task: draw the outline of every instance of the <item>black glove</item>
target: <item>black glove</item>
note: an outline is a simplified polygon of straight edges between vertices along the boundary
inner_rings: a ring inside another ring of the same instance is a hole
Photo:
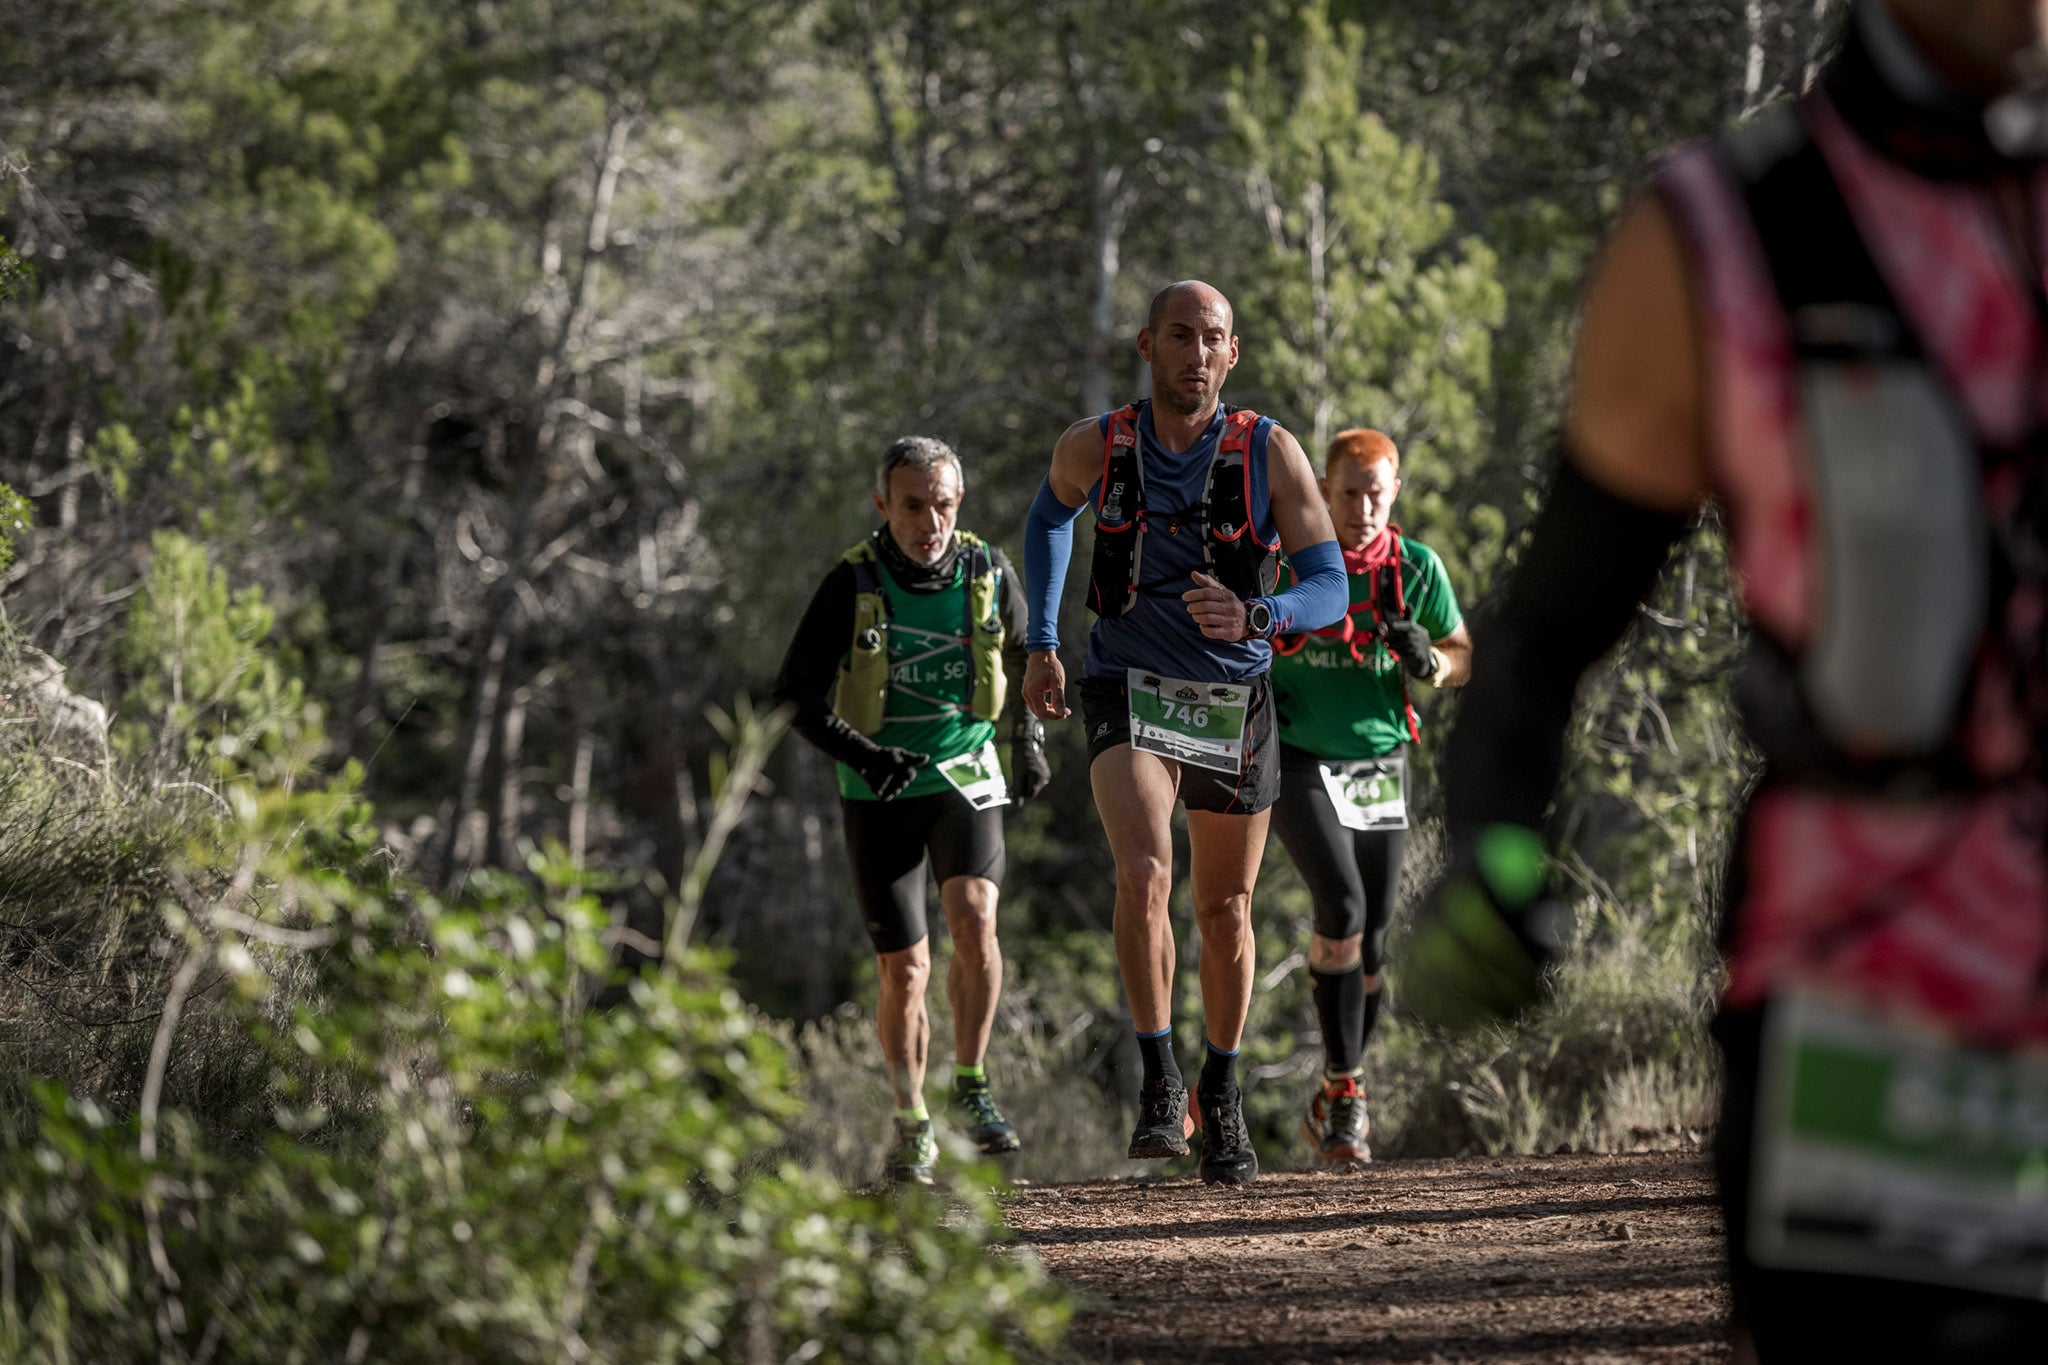
[[[1044,728],[1042,722],[1032,716],[1019,724],[1013,736],[1011,755],[1012,789],[1015,801],[1020,803],[1038,796],[1050,781],[1051,773],[1044,751]]]
[[[1455,857],[1449,870],[1418,911],[1397,981],[1399,999],[1416,1016],[1454,1030],[1510,1020],[1542,999],[1544,970],[1565,951],[1571,932],[1570,907],[1545,895],[1542,846],[1536,833],[1520,826],[1495,825],[1483,830],[1472,850]]]
[[[878,799],[885,801],[893,799],[909,785],[927,761],[927,756],[894,746],[874,748],[872,752],[853,765]]]
[[[1419,679],[1428,680],[1434,673],[1434,664],[1431,656],[1433,643],[1427,630],[1413,619],[1397,619],[1385,622],[1384,637],[1389,648],[1403,663],[1411,674]]]

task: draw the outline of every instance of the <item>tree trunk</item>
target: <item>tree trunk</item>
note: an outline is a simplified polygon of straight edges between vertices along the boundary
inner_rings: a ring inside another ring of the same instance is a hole
[[[1803,64],[1801,91],[1811,86],[1816,78],[1828,48],[1826,40],[1830,30],[1829,19],[1834,0],[1812,0],[1807,23],[1801,36],[1799,48]]]
[[[89,472],[84,456],[85,433],[83,415],[75,411],[67,428],[64,448],[65,464],[62,475],[63,485],[60,495],[57,525],[60,532],[73,533],[77,528],[80,490]]]
[[[1109,410],[1113,403],[1112,370],[1118,339],[1115,335],[1115,292],[1120,276],[1120,244],[1129,206],[1129,197],[1123,188],[1124,169],[1112,166],[1096,178],[1093,254],[1095,285],[1087,359],[1083,377],[1082,409],[1091,415]]]
[[[1334,401],[1329,382],[1334,310],[1329,283],[1329,227],[1325,210],[1325,186],[1318,180],[1308,186],[1305,199],[1306,245],[1310,266],[1312,292],[1311,403],[1312,428],[1311,453],[1316,454],[1326,449]]]
[[[501,707],[493,745],[496,774],[485,862],[500,869],[517,867],[522,829],[524,725],[533,687],[525,683],[504,693],[505,701]]]
[[[511,639],[510,621],[502,616],[495,621],[487,647],[480,658],[471,689],[471,705],[462,746],[463,764],[443,835],[439,881],[445,888],[454,885],[458,870],[473,861],[477,832],[470,828],[482,792]]]
[[[572,719],[573,741],[566,826],[568,856],[572,866],[581,869],[587,864],[590,796],[595,740],[590,723],[586,665],[578,668],[573,687]]]
[[[607,126],[603,152],[598,163],[574,277],[566,286],[567,304],[557,323],[552,343],[536,364],[532,393],[539,410],[523,443],[525,447],[513,498],[512,524],[504,557],[508,568],[486,595],[489,639],[472,691],[472,709],[465,730],[463,770],[443,843],[441,881],[448,885],[478,842],[471,827],[478,810],[497,721],[507,651],[515,631],[513,619],[519,608],[518,590],[530,570],[533,516],[546,488],[545,474],[561,425],[554,404],[571,369],[572,356],[587,330],[596,307],[601,261],[609,242],[609,222],[633,120],[616,112]]]
[[[1764,0],[1745,0],[1745,20],[1747,47],[1743,86],[1742,113],[1746,115],[1755,111],[1761,104],[1765,90],[1766,46]]]
[[[358,681],[348,721],[346,751],[366,768],[374,755],[373,734],[378,711],[381,650],[388,636],[391,598],[403,572],[408,539],[405,533],[420,494],[421,474],[425,461],[425,447],[417,444],[412,449],[400,492],[399,505],[391,526],[381,574],[369,586],[371,614],[360,655]]]

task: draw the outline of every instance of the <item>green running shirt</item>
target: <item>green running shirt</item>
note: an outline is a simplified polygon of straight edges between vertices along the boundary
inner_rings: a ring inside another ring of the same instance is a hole
[[[926,755],[929,761],[901,794],[902,798],[934,794],[951,788],[936,763],[978,749],[995,736],[994,722],[974,718],[967,710],[973,694],[973,671],[969,644],[968,597],[964,580],[968,556],[962,554],[946,589],[911,593],[900,586],[884,561],[877,565],[889,612],[887,638],[891,680],[881,729],[870,737],[878,746],[895,746]],[[837,765],[840,793],[850,800],[875,800],[873,791],[855,770],[842,763]]]
[[[1403,665],[1382,642],[1362,640],[1358,648],[1365,661],[1355,660],[1347,643],[1310,634],[1301,650],[1291,655],[1275,655],[1271,671],[1280,741],[1322,758],[1344,760],[1377,757],[1391,752],[1409,739],[1403,703]],[[1438,641],[1462,624],[1462,614],[1439,556],[1425,545],[1403,535],[1401,545],[1403,593],[1410,615]],[[1353,605],[1367,602],[1369,575],[1349,574]],[[1371,630],[1370,611],[1360,611],[1355,618],[1362,636]]]

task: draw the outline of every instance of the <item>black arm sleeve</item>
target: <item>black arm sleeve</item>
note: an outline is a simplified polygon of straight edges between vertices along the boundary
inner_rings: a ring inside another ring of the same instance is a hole
[[[829,702],[841,661],[849,648],[855,595],[853,567],[841,560],[818,587],[793,636],[774,685],[773,700],[792,709],[791,728],[830,757],[856,767],[879,751],[879,747],[832,712]]]
[[[1001,606],[1005,622],[1005,633],[1002,662],[1008,685],[1007,692],[1013,716],[1013,735],[1026,729],[1033,718],[1022,703],[1023,677],[1028,660],[1025,638],[1028,626],[1028,606],[1021,577],[1001,549],[991,546],[991,558],[1001,574],[1003,600]]]
[[[1629,626],[1639,602],[1649,593],[1689,518],[1642,507],[1604,490],[1579,471],[1567,452],[1536,523],[1531,540],[1499,602],[1474,629],[1474,672],[1443,754],[1447,833],[1453,850],[1467,846],[1481,829],[1499,822],[1539,828],[1561,775],[1564,741],[1578,684],[1585,670],[1611,648]]]

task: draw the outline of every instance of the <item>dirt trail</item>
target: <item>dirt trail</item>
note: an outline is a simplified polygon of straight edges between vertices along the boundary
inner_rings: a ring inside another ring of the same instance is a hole
[[[1707,1158],[1696,1151],[1618,1155],[1390,1162],[1349,1171],[1265,1173],[1245,1192],[1209,1189],[1189,1174],[1151,1184],[1125,1181],[1019,1188],[1009,1220],[1058,1278],[1076,1290],[1082,1305],[1062,1355],[1077,1361],[1160,1363],[1480,1360],[1499,1363],[1720,1362],[1729,1359],[1722,1334],[1726,1297],[1719,1218]]]

